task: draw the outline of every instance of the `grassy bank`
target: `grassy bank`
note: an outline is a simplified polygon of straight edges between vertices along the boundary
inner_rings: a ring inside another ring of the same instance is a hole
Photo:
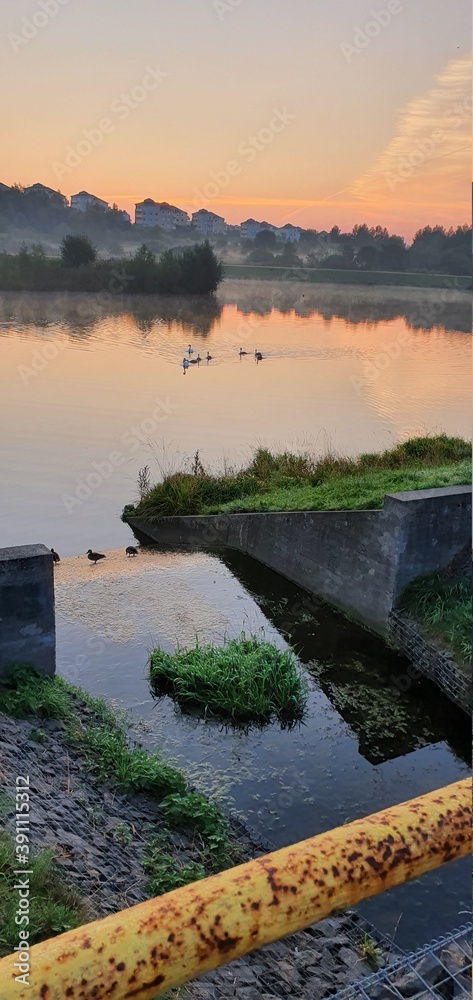
[[[106,786],[128,794],[145,792],[155,801],[159,813],[158,832],[150,839],[144,864],[148,880],[149,896],[157,895],[229,867],[241,860],[240,849],[221,810],[202,796],[188,789],[185,775],[157,752],[151,753],[138,746],[129,745],[127,717],[116,714],[103,700],[93,698],[57,677],[51,679],[25,668],[16,668],[0,686],[0,711],[14,718],[38,721],[38,743],[48,736],[41,729],[41,721],[53,719],[63,723],[63,739],[69,750],[80,758],[86,770]],[[184,831],[191,845],[191,858],[182,863],[173,848],[174,831]]]
[[[173,654],[168,654],[159,649],[152,652],[150,659],[150,679],[156,694],[168,693],[183,710],[197,708],[201,713],[235,721],[254,721],[264,723],[275,717],[281,721],[292,721],[303,716],[306,694],[306,687],[292,651],[280,651],[273,645],[255,638],[242,636],[239,640],[228,641],[223,647],[197,645],[192,650],[179,649]]]
[[[447,580],[440,574],[431,574],[416,581],[407,588],[400,603],[399,609],[408,613],[420,626],[426,637],[450,649],[459,664],[469,671],[472,658],[472,635],[471,628],[473,609],[471,576],[455,580]]]
[[[468,289],[472,287],[472,280],[470,276],[460,275],[437,274],[426,272],[379,271],[289,267],[265,265],[233,264],[225,264],[225,277],[240,279],[259,279],[276,281],[301,280],[310,283],[326,283],[356,285],[406,286],[432,288],[453,288]]]
[[[274,455],[265,449],[258,449],[248,467],[239,471],[229,470],[219,476],[207,474],[198,460],[190,471],[186,469],[169,476],[146,492],[138,504],[125,507],[122,518],[139,517],[154,520],[167,516],[264,511],[365,509],[381,508],[385,493],[471,483],[471,445],[463,440],[440,435],[413,439],[382,453],[367,454],[351,459],[329,454],[320,459],[309,454],[296,455],[289,453]]]

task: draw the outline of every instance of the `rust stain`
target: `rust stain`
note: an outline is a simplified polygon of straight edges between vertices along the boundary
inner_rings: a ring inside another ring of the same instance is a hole
[[[33,990],[15,982],[11,975],[11,956],[0,961],[0,1000],[62,1000],[64,996],[82,1000],[150,1000],[167,990],[331,914],[469,853],[471,838],[471,781],[465,780],[410,802],[402,804],[243,865],[34,946],[31,950],[31,967],[37,980]],[[118,964],[115,942],[120,935]]]

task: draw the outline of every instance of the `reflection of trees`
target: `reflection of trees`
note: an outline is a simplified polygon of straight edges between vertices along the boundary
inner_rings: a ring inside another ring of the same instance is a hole
[[[17,324],[23,327],[46,328],[58,324],[74,339],[86,339],[109,317],[131,317],[138,329],[146,335],[158,322],[189,334],[208,335],[221,315],[223,306],[214,297],[186,296],[126,296],[109,293],[53,293],[46,296],[40,293],[23,293],[8,292],[0,294],[0,324]]]
[[[299,282],[257,282],[228,281],[222,289],[219,296],[224,303],[236,305],[240,312],[246,315],[266,316],[273,310],[285,315],[292,313],[302,318],[310,318],[318,314],[328,321],[337,318],[353,324],[371,322],[375,324],[402,318],[410,328],[431,330],[436,327],[468,333],[471,328],[471,315],[470,296],[468,292],[454,289],[430,289],[386,287],[358,288],[343,286],[315,287]]]

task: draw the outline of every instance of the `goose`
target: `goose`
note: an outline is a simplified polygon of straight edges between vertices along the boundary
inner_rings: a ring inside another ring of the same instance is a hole
[[[90,549],[89,549],[86,554],[87,554],[89,560],[94,563],[94,566],[100,560],[101,560],[107,557],[103,554],[99,554],[101,553],[94,552]]]
[[[52,558],[53,556],[53,562],[56,563],[60,562],[60,557],[58,553],[53,549],[55,548],[51,548]]]
[[[189,355],[194,353],[194,349],[193,349],[191,344],[189,344],[188,347],[188,353]]]
[[[137,548],[132,546],[128,546],[125,551],[126,551],[126,556],[131,557],[138,555],[138,550]]]
[[[244,351],[241,347],[239,351],[239,356],[242,357],[242,356],[246,356],[248,352]]]

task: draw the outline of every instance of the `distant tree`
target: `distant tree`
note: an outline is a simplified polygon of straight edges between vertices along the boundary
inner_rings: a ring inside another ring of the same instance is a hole
[[[179,256],[174,251],[169,249],[163,252],[160,257],[156,268],[157,274],[157,286],[160,293],[165,294],[176,294],[182,290],[182,271]]]
[[[246,259],[248,263],[264,265],[269,265],[274,263],[275,257],[269,250],[263,247],[264,248],[256,248],[249,253]]]
[[[63,266],[73,268],[78,268],[96,261],[98,255],[97,250],[87,236],[81,235],[69,235],[64,238],[61,244],[60,250]]]
[[[130,259],[127,269],[132,281],[130,288],[133,292],[140,292],[147,293],[159,291],[158,284],[158,267],[155,254],[146,244],[142,244],[137,249]]]
[[[281,254],[275,258],[275,262],[279,265],[287,267],[298,267],[303,266],[303,261],[298,255],[296,245],[290,241],[285,241]]]
[[[264,229],[257,233],[253,241],[254,250],[258,249],[275,250],[277,246],[277,240],[276,235],[272,230]]]
[[[375,270],[380,268],[379,259],[380,257],[379,252],[374,245],[367,245],[361,247],[358,252],[356,259],[357,265],[364,270]]]
[[[222,263],[217,257],[209,241],[204,242],[184,251],[178,258],[181,269],[181,279],[183,291],[193,294],[208,294],[216,291],[224,276],[224,268]]]

